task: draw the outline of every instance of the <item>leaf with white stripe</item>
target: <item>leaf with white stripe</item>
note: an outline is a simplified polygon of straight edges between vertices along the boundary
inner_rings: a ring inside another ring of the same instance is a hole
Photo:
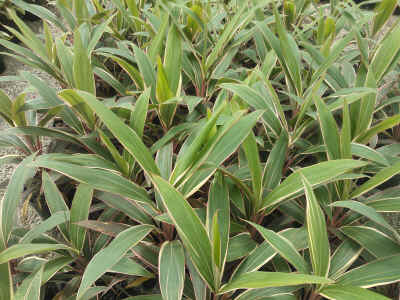
[[[303,183],[305,188],[307,203],[306,214],[309,245],[311,260],[314,272],[314,274],[321,276],[327,276],[330,265],[330,248],[325,217],[323,212],[307,179],[303,177]]]
[[[159,256],[159,278],[161,293],[164,300],[178,300],[182,299],[185,277],[185,258],[183,249],[181,243],[178,241],[173,241],[171,242],[167,241],[162,245]]]

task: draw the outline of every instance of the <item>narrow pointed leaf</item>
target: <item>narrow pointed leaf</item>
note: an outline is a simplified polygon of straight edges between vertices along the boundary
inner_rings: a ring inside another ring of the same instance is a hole
[[[337,279],[337,283],[341,285],[352,286],[357,286],[366,288],[383,285],[399,281],[400,279],[400,268],[398,267],[400,263],[400,254],[395,255],[376,260],[349,271],[339,278]]]
[[[109,129],[129,153],[130,152],[147,174],[159,174],[159,171],[149,150],[144,144],[136,132],[130,128],[110,110],[106,106],[96,99],[96,97],[90,94],[83,92],[69,90],[65,90],[60,94],[61,98],[65,95],[74,95],[80,98],[90,106]]]
[[[394,231],[393,227],[389,224],[383,216],[376,212],[376,210],[360,202],[354,201],[348,200],[350,201],[338,201],[331,204],[332,206],[337,207],[347,208],[352,210],[368,218],[378,224],[383,226],[388,229],[392,231]]]
[[[333,281],[329,279],[323,277],[303,274],[295,273],[264,272],[258,271],[247,273],[239,276],[230,282],[223,286],[219,292],[224,293],[238,289],[250,289],[257,288],[274,287],[287,286],[309,284],[326,284],[333,283]]]
[[[75,224],[77,222],[87,220],[89,215],[89,210],[92,202],[93,194],[93,189],[88,185],[84,184],[80,184],[77,189],[73,198],[72,203],[70,215],[70,224],[69,228],[70,238],[73,246],[78,250],[82,250],[84,243],[86,235],[86,230],[83,228]]]
[[[210,130],[214,127],[217,120],[220,115],[224,109],[225,106],[223,105],[215,112],[214,112],[212,116],[204,125],[193,141],[182,156],[178,156],[177,162],[173,171],[170,178],[170,182],[174,183],[187,169],[189,167],[193,164],[194,159],[206,141],[209,135]]]
[[[261,196],[262,178],[262,170],[259,155],[258,147],[255,138],[254,133],[250,133],[243,143],[242,146],[244,150],[252,178],[252,182],[253,192],[256,196],[258,201]],[[259,204],[258,202],[255,206],[257,207]]]
[[[110,270],[110,272],[124,274],[132,276],[141,276],[150,278],[154,276],[153,274],[148,271],[142,266],[129,257],[124,257],[114,265]]]
[[[211,244],[206,230],[204,225],[192,208],[179,192],[165,180],[158,176],[154,176],[153,181],[157,189],[161,196],[163,203],[176,227],[177,231],[193,262],[200,274],[212,289],[214,289],[214,277],[212,259],[212,253]]]
[[[367,164],[364,162],[346,159],[341,160],[335,160],[319,163],[315,165],[297,170],[288,177],[264,199],[263,204],[264,208],[274,205],[303,190],[304,187],[301,178],[301,174],[303,174],[311,185],[312,186],[326,182],[353,169],[361,167]]]
[[[400,162],[399,162],[395,164],[384,168],[367,181],[363,184],[358,187],[352,192],[351,197],[352,198],[356,198],[371,190],[372,189],[388,180],[397,174],[400,173]]]
[[[282,177],[282,172],[286,158],[286,153],[288,149],[288,145],[289,141],[288,135],[286,131],[282,131],[280,136],[278,140],[277,140],[268,157],[268,159],[264,169],[263,180],[263,184],[265,189],[269,191],[277,187]]]
[[[69,221],[69,212],[67,211],[59,211],[57,212],[52,214],[50,217],[38,224],[37,224],[30,230],[20,239],[19,243],[29,243],[33,240],[38,237],[42,234],[53,229],[55,227],[61,224],[65,223]]]
[[[74,250],[69,247],[65,245],[61,244],[16,244],[0,252],[0,265],[11,260],[19,258],[27,255],[36,254],[58,250]]]
[[[262,236],[275,250],[277,252],[287,261],[291,264],[301,273],[307,274],[310,273],[310,269],[307,263],[294,246],[290,241],[281,235],[254,223],[249,223],[255,227]]]
[[[17,208],[21,200],[25,182],[31,177],[33,177],[35,172],[35,168],[33,168],[29,165],[35,157],[33,155],[24,159],[18,166],[11,177],[5,194],[2,199],[0,203],[0,219],[1,223],[0,230],[0,251],[6,248],[8,239],[14,224],[14,220],[17,210]]]
[[[253,250],[242,262],[237,268],[231,277],[234,278],[246,273],[255,271],[259,269],[273,258],[277,253],[273,247],[266,241]],[[306,228],[303,227],[299,228],[291,228],[278,233],[288,240],[290,240],[297,250],[302,250],[308,248],[307,236],[307,232]]]
[[[336,250],[332,256],[331,260],[331,264],[329,272],[329,278],[334,279],[345,272],[353,263],[359,256],[363,250],[362,247],[350,239],[345,239],[339,246]]]
[[[27,299],[32,300],[40,300],[40,291],[43,273],[43,265],[39,270],[35,272],[30,274],[21,284],[18,288],[13,299],[18,300],[23,300]]]
[[[328,274],[330,263],[330,247],[325,217],[323,212],[307,179],[303,178],[303,182],[305,189],[307,204],[306,214],[308,234],[309,234],[309,245],[310,253],[314,274],[321,276],[327,276]]]
[[[81,35],[77,29],[74,34],[74,52],[73,71],[74,81],[75,87],[80,90],[88,92],[94,95],[95,93],[95,83],[94,76],[92,68],[88,51],[84,46],[82,42]]]
[[[174,24],[172,24],[169,30],[166,45],[164,63],[166,73],[168,77],[169,86],[173,94],[176,95],[181,75],[182,46],[181,39],[179,32]]]
[[[224,178],[221,174],[216,174],[215,178],[211,185],[209,193],[209,198],[207,208],[207,220],[209,235],[212,236],[212,232],[217,229],[212,226],[213,222],[213,218],[216,218],[215,222],[217,222],[218,226],[218,234],[219,238],[218,255],[220,259],[217,266],[222,274],[223,272],[223,268],[227,254],[229,238],[230,226],[230,209],[229,190]]]
[[[185,258],[183,249],[179,241],[174,241],[170,242],[165,242],[161,248],[159,256],[159,278],[161,293],[164,300],[179,300],[182,298],[184,285],[185,273]]]
[[[30,164],[33,166],[51,169],[82,183],[86,183],[96,189],[117,194],[139,202],[143,202],[152,204],[151,200],[149,199],[146,191],[142,188],[125,178],[110,171],[92,168],[81,167],[77,168],[77,164],[73,164],[56,161],[42,154],[42,156]]]
[[[327,147],[327,153],[329,159],[340,159],[340,138],[339,133],[336,122],[333,116],[321,98],[317,97],[316,96],[315,101],[316,105],[323,138],[324,142]]]
[[[77,296],[77,300],[81,299],[83,295],[97,279],[114,266],[124,256],[127,251],[138,243],[153,230],[153,226],[147,225],[137,225],[139,226],[134,226],[122,232],[105,248],[99,252],[91,259],[84,272]]]
[[[365,226],[344,226],[340,228],[340,231],[366,249],[366,250],[377,258],[396,254],[400,252],[400,245],[392,239],[383,233],[374,228]]]
[[[323,288],[320,292],[320,294],[329,299],[336,300],[334,299],[347,300],[366,300],[364,299],[373,300],[389,300],[389,298],[374,292],[361,288],[353,286],[334,285],[330,285]]]
[[[50,177],[47,172],[42,172],[42,183],[45,196],[47,205],[48,205],[51,214],[61,211],[64,212],[69,212],[68,206],[66,204],[63,196],[54,182]],[[67,224],[60,224],[59,228],[63,234],[68,240],[69,237],[69,232]]]

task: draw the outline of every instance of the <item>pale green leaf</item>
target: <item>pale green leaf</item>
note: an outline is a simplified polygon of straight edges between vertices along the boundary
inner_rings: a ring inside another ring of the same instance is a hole
[[[182,297],[184,285],[185,273],[185,258],[183,248],[179,241],[167,242],[162,245],[159,256],[159,278],[161,293],[163,297],[163,300],[180,300]]]

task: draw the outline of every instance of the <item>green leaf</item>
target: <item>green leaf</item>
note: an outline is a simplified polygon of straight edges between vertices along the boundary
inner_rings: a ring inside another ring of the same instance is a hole
[[[293,39],[285,29],[278,11],[275,5],[274,10],[275,22],[281,48],[283,59],[289,74],[288,74],[293,86],[296,90],[297,95],[301,96],[303,92],[302,87],[301,67],[300,58],[300,52],[296,44]]]
[[[56,51],[59,62],[65,78],[69,84],[70,87],[74,86],[73,62],[73,56],[70,50],[65,46],[63,41],[58,37],[55,40]]]
[[[22,93],[24,94],[20,94],[14,99],[12,107],[12,118],[16,126],[28,126],[27,121],[25,113],[22,109],[22,108],[25,104],[26,96],[26,94]]]
[[[329,272],[329,278],[334,279],[345,272],[353,263],[359,256],[363,250],[361,246],[354,242],[350,239],[345,239],[339,246],[334,253],[331,258],[331,264]]]
[[[398,198],[390,198],[386,199],[383,199],[371,201],[365,203],[370,207],[371,207],[378,212],[400,212],[400,199]]]
[[[194,163],[194,160],[198,153],[206,142],[209,136],[210,131],[215,125],[220,115],[223,111],[226,105],[222,105],[217,111],[213,113],[211,117],[203,126],[196,136],[196,137],[190,145],[185,151],[183,155],[179,156],[178,157],[176,162],[175,167],[170,177],[169,181],[173,183],[177,182],[187,169]]]
[[[331,204],[331,206],[338,207],[347,208],[352,210],[368,218],[374,222],[392,231],[396,234],[397,234],[396,230],[387,222],[383,216],[376,212],[376,210],[362,203],[356,201],[352,201],[351,200],[347,201],[338,201]]]
[[[356,143],[351,143],[350,147],[351,149],[351,154],[357,156],[364,158],[383,165],[385,166],[389,166],[389,163],[385,156],[380,153],[374,149],[371,148],[365,145]]]
[[[373,24],[372,35],[375,35],[389,19],[396,7],[398,1],[394,0],[382,0],[377,6],[375,10],[376,14],[375,13]]]
[[[69,247],[65,245],[61,244],[16,244],[0,252],[0,265],[14,259],[16,259],[27,255],[36,254],[53,251],[58,250],[74,250]]]
[[[194,294],[195,294],[195,299],[198,300],[206,300],[207,298],[208,291],[207,286],[203,279],[201,277],[191,260],[187,255],[186,263],[189,273],[191,282],[192,282]]]
[[[119,151],[109,138],[102,130],[98,129],[98,133],[102,142],[106,146],[118,168],[124,177],[128,177],[129,175],[129,167],[128,163],[122,156]]]
[[[147,115],[148,111],[149,100],[150,94],[150,89],[147,89],[147,90],[143,92],[137,100],[135,104],[135,107],[133,113],[133,128],[136,132],[139,137],[143,137],[143,133]]]
[[[290,297],[288,298],[283,298],[282,300],[294,300],[298,298],[290,298],[293,295],[289,294],[289,293],[293,292],[302,287],[298,286],[288,286],[286,287],[273,287],[258,289],[252,289],[248,290],[243,293],[242,293],[234,300],[249,300],[253,299],[262,300],[267,300],[271,299],[276,300],[280,300],[282,299],[276,297],[278,297],[282,296],[283,297],[285,296]]]
[[[274,257],[277,253],[271,246],[268,242],[264,242],[252,251],[242,262],[236,269],[231,278],[235,278],[239,276],[248,272],[252,272],[259,269]],[[297,250],[302,250],[308,248],[307,235],[307,230],[303,227],[299,228],[292,228],[282,231],[278,233],[288,240],[290,240]]]
[[[156,93],[156,97],[160,105],[159,107],[160,117],[164,127],[169,128],[173,120],[174,115],[176,110],[177,104],[170,104],[164,103],[174,97],[174,95],[169,86],[167,76],[161,61],[160,57],[158,57],[158,65]]]
[[[212,247],[205,227],[193,209],[179,192],[165,180],[158,176],[154,176],[153,179],[154,184],[161,196],[163,203],[175,225],[179,235],[193,262],[200,274],[210,287],[215,290],[214,281],[213,263],[212,258]]]
[[[43,274],[42,279],[42,285],[49,281],[55,274],[59,274],[59,271],[74,261],[74,258],[66,256],[61,256],[47,262],[44,266]]]
[[[365,144],[369,142],[371,138],[372,138],[379,133],[380,133],[397,125],[400,123],[400,114],[397,114],[393,116],[385,119],[374,126],[363,132],[356,138],[356,141],[360,143]]]
[[[317,109],[322,134],[327,150],[328,159],[332,160],[341,158],[340,151],[340,137],[338,128],[335,120],[333,116],[326,105],[321,98],[315,97],[315,101]]]
[[[400,280],[400,268],[398,267],[400,262],[400,256],[399,254],[391,256],[376,260],[349,271],[342,276],[338,278],[337,283],[341,285],[350,286],[357,286],[366,288],[383,285],[386,285]]]
[[[170,88],[169,85],[167,77],[167,73],[163,65],[160,57],[158,57],[157,62],[157,80],[156,93],[157,99],[160,104],[161,105],[165,102],[174,97],[174,94]],[[163,107],[163,106],[160,106],[160,110]],[[164,104],[167,105],[168,107],[168,104]]]
[[[86,1],[82,0],[73,0],[72,3],[72,8],[76,18],[79,25],[85,22],[89,19],[89,14],[87,5]]]
[[[255,111],[243,117],[241,113],[238,114],[232,119],[224,125],[218,133],[216,138],[212,140],[207,150],[209,150],[196,163],[194,167],[190,170],[190,174],[185,179],[187,180],[180,190],[187,196],[191,195],[198,190],[217,169],[222,163],[232,155],[249,134],[259,119],[262,113],[261,111]]]
[[[265,272],[257,271],[253,272],[247,273],[241,275],[229,282],[221,288],[219,292],[220,294],[239,289],[252,289],[270,287],[290,286],[294,285],[313,284],[326,284],[333,283],[333,281],[329,279],[322,277],[310,275],[295,273],[266,272]]]
[[[102,68],[96,67],[94,67],[93,70],[94,74],[99,77],[109,85],[117,92],[124,97],[127,93],[126,87],[116,78],[111,73],[106,70]]]
[[[23,160],[15,170],[11,177],[6,191],[0,203],[0,252],[7,248],[8,241],[13,227],[18,206],[22,196],[21,194],[23,191],[25,182],[36,173],[34,168],[28,167],[29,163],[34,159],[34,155],[32,155]],[[9,264],[0,264],[0,273],[4,275],[0,280],[0,299],[4,300],[12,299],[13,295],[13,283]]]
[[[84,245],[86,233],[85,229],[75,224],[77,222],[87,220],[89,215],[89,210],[92,202],[93,194],[93,189],[88,185],[84,184],[80,184],[77,189],[73,198],[71,207],[70,218],[70,223],[69,230],[71,242],[75,249],[81,251]]]
[[[367,181],[361,185],[356,188],[352,193],[350,197],[352,198],[356,198],[362,195],[388,180],[397,174],[400,173],[400,162],[399,162],[395,164],[384,168]]]
[[[398,53],[400,49],[400,24],[397,24],[385,37],[383,41],[378,44],[378,48],[375,53],[370,64],[370,67],[369,71],[374,73],[377,82],[379,82],[383,77],[395,64],[399,57]]]
[[[165,13],[161,15],[162,22],[158,30],[158,31],[152,39],[151,42],[148,52],[147,52],[151,62],[155,63],[157,57],[162,55],[162,48],[164,39],[167,31],[169,27],[169,17],[167,13]],[[132,0],[128,1],[131,2],[135,3],[132,5],[136,5],[136,0]]]
[[[152,94],[151,98],[154,103],[155,99],[155,91],[154,87],[156,86],[156,74],[153,66],[147,55],[143,52],[144,51],[136,46],[136,45],[132,45],[137,63],[141,74],[145,83],[146,88],[152,88]]]
[[[63,103],[58,97],[56,92],[54,88],[49,87],[48,84],[31,73],[29,72],[23,71],[22,73],[21,71],[21,76],[25,79],[32,85],[36,88],[43,100],[47,102],[49,106],[54,106],[63,105]]]
[[[230,237],[229,244],[227,253],[227,257],[226,262],[231,262],[239,259],[246,256],[256,248],[257,244],[251,237],[249,233],[247,232],[243,232],[231,238]]]
[[[16,5],[24,10],[29,12],[37,16],[42,19],[50,21],[53,24],[60,28],[62,31],[66,31],[66,29],[63,23],[54,13],[47,9],[43,6],[29,3],[21,0],[12,0],[12,3]]]
[[[307,274],[311,272],[308,265],[304,259],[299,253],[294,246],[289,240],[275,232],[271,230],[266,229],[261,226],[251,222],[249,222],[252,226],[256,228],[257,230],[262,236],[275,250],[280,255],[287,261],[295,267],[300,273],[304,273]]]
[[[320,294],[329,299],[336,300],[334,299],[347,300],[366,300],[364,299],[373,300],[389,300],[389,298],[371,291],[361,288],[355,286],[333,285],[329,285],[320,290]]]
[[[131,181],[126,179],[123,177],[118,175],[111,171],[92,168],[79,166],[79,167],[75,164],[67,163],[54,160],[45,155],[42,155],[29,165],[33,166],[51,169],[80,182],[87,184],[96,189],[103,191],[109,192],[126,197],[133,200],[150,204],[152,203],[148,196],[146,191]]]
[[[50,177],[47,172],[44,171],[42,174],[42,183],[46,202],[51,214],[62,211],[63,212],[69,212],[69,208],[66,204],[63,196],[54,182]],[[60,224],[59,228],[64,236],[68,240],[69,238],[69,232],[67,224]]]
[[[12,126],[13,126],[12,113],[12,105],[13,105],[11,100],[1,89],[0,91],[0,116],[1,116]]]
[[[268,159],[264,169],[263,180],[264,188],[270,191],[277,187],[282,177],[282,172],[286,159],[286,155],[288,148],[289,139],[288,135],[286,131],[282,131],[280,136],[273,147],[268,157]]]
[[[73,95],[85,102],[94,110],[99,117],[124,147],[136,160],[146,173],[150,174],[159,174],[159,171],[149,150],[144,144],[136,132],[130,128],[108,108],[92,95],[85,92],[66,90],[60,93],[61,98],[67,95]]]
[[[166,72],[170,90],[172,91],[173,95],[177,95],[179,93],[178,88],[181,75],[182,46],[181,38],[175,24],[172,24],[169,30],[166,45],[164,61],[165,72]]]
[[[214,246],[214,259],[217,267],[219,270],[222,276],[226,259],[228,247],[230,227],[230,205],[229,190],[225,180],[221,173],[217,173],[210,187],[207,208],[207,224],[209,235],[210,236],[217,234],[219,241],[213,240],[214,244],[218,242],[218,245]],[[215,255],[220,259],[215,260]]]
[[[30,274],[21,284],[18,288],[13,299],[18,300],[23,300],[27,299],[32,300],[39,300],[41,299],[40,295],[40,291],[42,279],[43,271],[43,265],[39,270],[35,272]]]
[[[124,197],[114,194],[106,192],[101,192],[95,191],[95,198],[100,200],[104,202],[108,206],[114,208],[119,211],[124,213],[130,218],[141,224],[152,224],[152,220],[150,216],[149,216],[133,201],[127,201]]]
[[[22,34],[17,31],[11,30],[14,35],[18,37],[27,47],[31,49],[44,60],[47,61],[47,52],[46,48],[44,44],[27,24],[17,16],[17,13],[13,10],[8,10],[8,14],[17,25],[20,30]]]
[[[263,208],[271,207],[297,193],[303,190],[304,187],[302,181],[301,174],[305,176],[311,187],[331,180],[338,176],[343,174],[353,169],[362,167],[367,164],[364,162],[347,159],[343,159],[341,160],[335,160],[323,162],[307,167],[299,169],[294,172],[283,181],[283,182],[264,198],[263,204]]]
[[[141,276],[149,278],[153,277],[154,275],[148,271],[142,266],[130,258],[125,256],[113,266],[111,268],[109,272],[124,274],[132,276]]]
[[[257,200],[260,201],[262,196],[262,182],[263,180],[262,175],[262,171],[258,148],[256,141],[255,136],[253,132],[251,132],[242,144],[242,147],[245,153],[252,179],[253,192],[255,195]],[[259,203],[254,204],[256,210],[258,209]]]
[[[80,31],[77,29],[74,33],[74,52],[73,67],[74,87],[80,90],[88,92],[95,95],[96,91],[94,76],[88,51],[84,46],[82,42]]]
[[[248,86],[249,85],[241,84],[225,83],[220,86],[234,93],[238,96],[250,106],[257,110],[264,110],[263,119],[267,126],[273,131],[275,135],[279,135],[282,129],[281,124],[277,116],[273,102],[273,100],[264,95],[262,95],[255,89]]]
[[[39,237],[42,234],[53,229],[55,227],[61,224],[68,222],[70,218],[69,217],[69,211],[59,211],[55,213],[54,213],[48,218],[45,220],[34,226],[20,239],[19,243],[30,243],[35,239]]]
[[[76,93],[67,93],[68,90],[64,90],[66,91],[64,92],[59,93],[60,98],[61,98],[71,106],[74,111],[75,114],[81,115],[83,120],[87,123],[90,128],[93,129],[94,127],[95,121],[95,117],[93,112],[90,108],[85,102],[85,99],[78,97]]]
[[[164,300],[179,300],[182,298],[184,285],[185,273],[185,258],[183,248],[179,241],[171,241],[173,242],[166,241],[162,246],[160,250],[159,259],[159,278],[161,293]]]
[[[396,254],[400,252],[400,245],[392,239],[383,233],[374,228],[365,226],[344,226],[340,228],[340,231],[363,247],[369,252],[377,258]]]
[[[125,60],[113,55],[104,55],[110,58],[120,65],[120,66],[129,76],[136,85],[138,89],[142,90],[144,88],[143,84],[143,80],[139,71],[131,64],[126,61]]]
[[[312,265],[313,267],[314,274],[325,277],[328,275],[330,264],[330,245],[329,241],[326,222],[324,214],[317,200],[310,184],[304,176],[302,179],[304,184],[307,203],[306,214],[309,246]]]
[[[34,159],[34,155],[31,155],[23,160],[18,166],[11,177],[6,191],[4,196],[0,203],[0,219],[1,223],[0,228],[0,251],[5,249],[11,232],[14,225],[15,217],[17,209],[22,197],[21,193],[23,193],[25,181],[34,176],[35,172],[35,168],[30,167],[29,165],[32,161]]]
[[[234,17],[230,20],[228,24],[225,24],[224,29],[222,33],[219,37],[217,42],[212,49],[211,53],[208,56],[206,62],[206,70],[209,70],[211,67],[223,53],[226,49],[225,48],[228,43],[239,30],[240,28],[244,26],[250,21],[254,14],[253,11],[249,12],[245,12],[248,6],[243,3],[240,8],[236,13]],[[247,1],[243,2],[246,3]]]
[[[137,226],[133,226],[117,235],[117,236],[110,244],[95,255],[88,264],[83,275],[77,296],[77,300],[81,299],[83,295],[95,281],[116,264],[117,264],[127,251],[133,247],[138,243],[152,231],[155,227],[148,225],[139,225]]]

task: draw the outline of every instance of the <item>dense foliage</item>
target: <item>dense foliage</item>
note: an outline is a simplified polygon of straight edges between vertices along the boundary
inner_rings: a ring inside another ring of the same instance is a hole
[[[234,1],[56,0],[57,15],[43,7],[14,0],[12,4],[43,19],[43,35],[35,35],[13,9],[7,12],[19,30],[9,29],[21,44],[1,39],[0,44],[10,50],[9,55],[52,76],[64,88],[59,93],[35,75],[27,72],[0,80],[27,81],[38,93],[38,97],[28,101],[24,93],[12,100],[0,90],[0,115],[11,127],[0,132],[0,146],[18,148],[21,154],[1,157],[0,164],[15,164],[16,168],[0,205],[0,299],[124,299],[128,300],[295,299],[394,299],[400,277],[400,235],[381,213],[400,212],[400,188],[397,184],[400,171],[400,98],[398,87],[400,47],[400,21],[390,19],[398,1],[384,0],[371,12],[362,11],[353,1],[291,1],[238,0]],[[16,227],[15,218],[20,202],[34,206],[44,221],[29,228]],[[58,27],[62,35],[54,37],[49,26]]]

